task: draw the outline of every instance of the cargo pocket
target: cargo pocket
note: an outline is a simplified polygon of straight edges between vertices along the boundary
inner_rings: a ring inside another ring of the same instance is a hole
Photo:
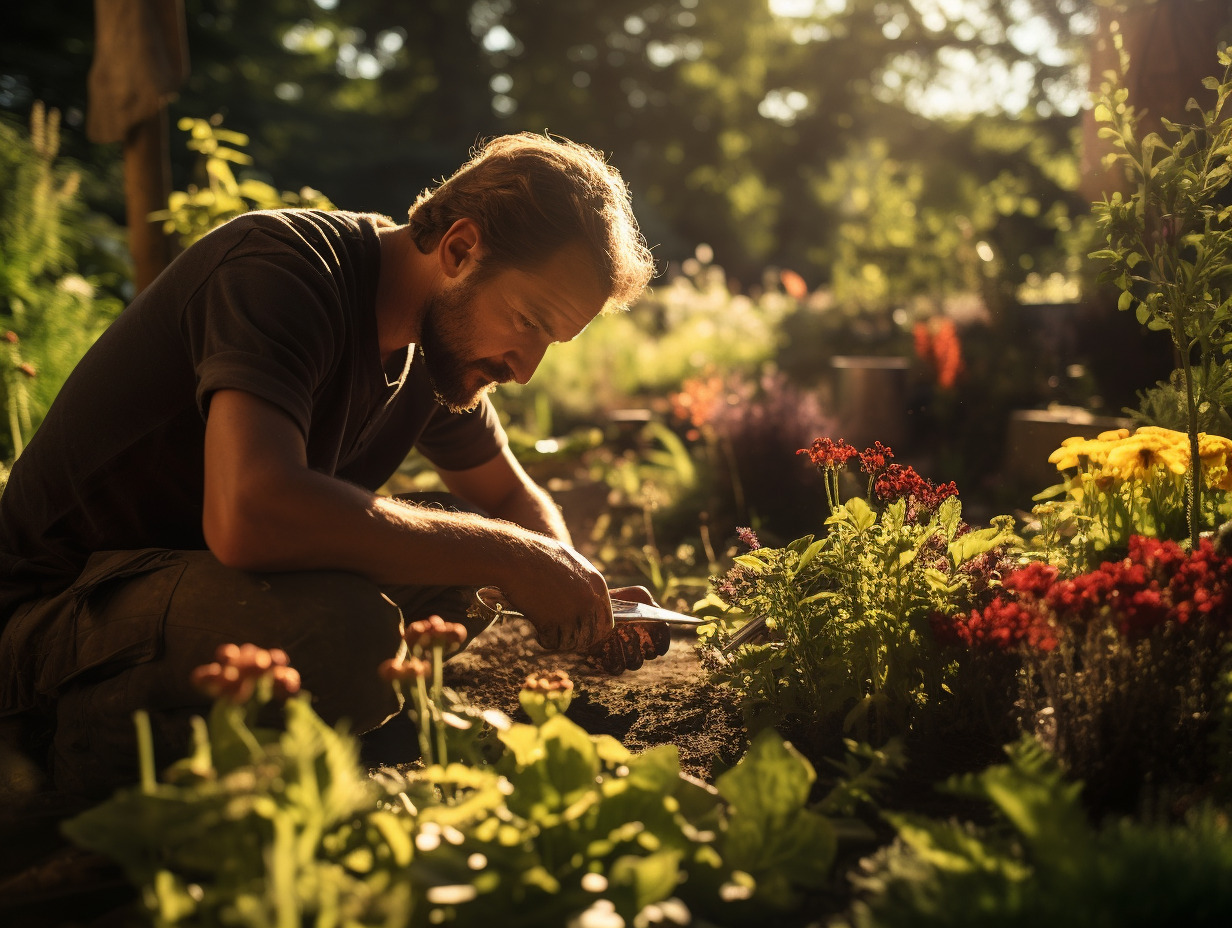
[[[98,552],[90,557],[80,576],[65,592],[72,611],[71,638],[64,643],[64,660],[55,668],[45,665],[44,692],[58,691],[71,682],[83,682],[112,675],[130,667],[153,660],[161,654],[164,624],[171,599],[188,562],[175,551],[166,549],[144,549],[132,551]]]

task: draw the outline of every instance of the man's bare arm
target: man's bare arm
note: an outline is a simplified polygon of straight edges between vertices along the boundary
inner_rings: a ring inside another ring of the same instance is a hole
[[[250,570],[340,569],[359,573],[381,584],[426,584],[456,586],[497,585],[517,608],[534,618],[540,641],[549,648],[582,648],[606,633],[613,621],[604,579],[582,556],[556,538],[509,523],[466,514],[406,506],[308,468],[304,439],[295,423],[276,406],[243,391],[225,390],[212,395],[206,429],[203,528],[207,544],[223,564]]]
[[[529,477],[507,446],[498,456],[481,466],[463,471],[439,471],[442,481],[451,493],[478,506],[493,517],[510,521],[529,529],[549,535],[567,544],[571,544],[571,538],[560,511],[547,493]]]

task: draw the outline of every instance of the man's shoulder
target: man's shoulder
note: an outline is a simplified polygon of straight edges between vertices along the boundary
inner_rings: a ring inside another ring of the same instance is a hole
[[[220,244],[227,241],[260,247],[262,243],[294,244],[301,242],[312,243],[330,241],[365,240],[379,229],[396,225],[390,218],[380,214],[310,209],[277,209],[251,211],[231,219],[211,232],[206,238],[213,239]]]

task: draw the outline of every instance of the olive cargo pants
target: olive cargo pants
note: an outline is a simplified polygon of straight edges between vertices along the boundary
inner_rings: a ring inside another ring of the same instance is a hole
[[[377,664],[398,652],[402,623],[434,614],[465,623],[472,638],[487,625],[465,617],[474,590],[438,587],[382,588],[359,575],[338,571],[255,573],[225,567],[209,551],[148,549],[95,553],[74,585],[60,593],[25,603],[14,612],[0,637],[0,716],[22,716],[50,736],[48,767],[56,789],[98,797],[138,777],[133,711],[149,709],[155,740],[156,765],[161,768],[183,756],[188,748],[191,717],[206,711],[211,701],[193,688],[188,677],[195,667],[211,661],[218,644],[246,642],[285,649],[320,715],[331,724],[345,719],[356,734],[377,728],[401,709],[391,686],[377,677]]]

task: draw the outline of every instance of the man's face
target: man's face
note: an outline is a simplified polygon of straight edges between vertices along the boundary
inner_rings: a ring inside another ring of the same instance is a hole
[[[607,297],[582,254],[573,249],[564,249],[535,271],[505,269],[489,274],[480,274],[478,264],[426,298],[418,349],[439,402],[455,413],[473,409],[496,384],[512,381],[527,383],[551,343],[572,340],[601,310]]]

